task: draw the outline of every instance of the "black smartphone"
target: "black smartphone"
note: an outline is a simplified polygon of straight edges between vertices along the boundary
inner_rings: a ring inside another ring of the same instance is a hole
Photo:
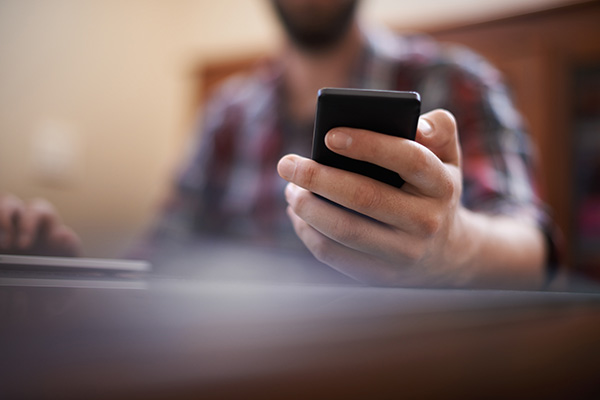
[[[312,159],[322,164],[364,175],[396,187],[401,187],[404,181],[397,173],[374,164],[349,158],[333,152],[326,147],[324,140],[326,133],[334,127],[348,127],[374,131],[380,133],[414,140],[420,113],[420,94],[413,92],[334,88],[322,88],[318,93],[316,116],[313,136],[312,153]]]

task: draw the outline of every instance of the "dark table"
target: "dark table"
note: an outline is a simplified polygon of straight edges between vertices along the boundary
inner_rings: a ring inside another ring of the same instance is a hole
[[[424,398],[470,398],[511,397],[574,398],[600,394],[600,294],[584,293],[430,289],[367,288],[344,280],[308,279],[302,273],[269,280],[264,275],[271,267],[297,271],[303,260],[262,255],[251,263],[249,253],[235,259],[204,254],[202,265],[248,263],[248,271],[259,270],[260,274],[246,273],[243,279],[231,272],[173,276],[163,272],[111,286],[109,282],[86,285],[48,284],[48,280],[0,282],[0,398],[128,399],[189,398],[199,399]]]

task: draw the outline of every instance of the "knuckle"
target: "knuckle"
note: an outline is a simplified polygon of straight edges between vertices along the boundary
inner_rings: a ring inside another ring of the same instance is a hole
[[[331,258],[331,254],[328,241],[322,236],[317,236],[310,244],[309,249],[316,259],[323,263],[328,264],[332,261]]]
[[[455,204],[459,202],[462,194],[463,187],[462,182],[462,178],[459,170],[457,174],[455,170],[453,172],[453,167],[448,167],[441,176],[438,180],[438,186],[439,198],[447,204]]]
[[[429,157],[423,149],[419,148],[413,144],[413,150],[411,153],[410,161],[405,165],[407,165],[408,173],[412,175],[420,175],[426,170],[429,163]]]
[[[299,185],[305,188],[310,189],[314,188],[318,178],[318,169],[316,164],[310,163],[299,163],[297,167],[297,172],[296,178]]]
[[[446,172],[442,177],[439,182],[439,187],[441,192],[444,199],[450,199],[455,197],[456,193],[460,190],[455,183],[451,176]]]
[[[340,218],[334,221],[334,225],[332,227],[332,234],[337,237],[339,242],[346,243],[354,243],[362,239],[363,233],[360,229],[357,229],[356,225],[351,223],[348,219]]]
[[[378,189],[374,182],[367,182],[363,184],[356,187],[352,195],[352,206],[359,210],[368,210],[373,209],[377,207],[381,204],[381,193]]]
[[[438,233],[441,227],[442,223],[442,219],[440,215],[436,213],[428,213],[421,219],[420,223],[421,231],[425,237],[431,237]]]

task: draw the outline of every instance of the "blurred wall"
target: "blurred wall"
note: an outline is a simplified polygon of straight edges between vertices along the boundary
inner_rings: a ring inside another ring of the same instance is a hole
[[[51,199],[65,220],[83,236],[86,255],[119,255],[149,220],[164,194],[191,117],[189,107],[189,71],[207,55],[260,49],[273,42],[272,26],[260,23],[265,17],[265,5],[257,1],[204,1],[100,0],[96,1],[40,0],[2,0],[0,4],[0,192],[13,192],[25,198],[40,196]],[[241,28],[250,25],[249,32],[242,34]]]
[[[169,180],[185,147],[191,121],[192,71],[205,61],[270,51],[277,47],[280,35],[266,0],[95,0],[0,0],[0,192],[12,192],[24,198],[45,197],[54,203],[66,222],[82,235],[87,256],[119,256],[150,222],[169,185]],[[419,2],[388,0],[364,1],[363,10],[366,19],[415,29],[466,23],[506,16],[569,2],[564,0],[516,0],[474,2],[470,0],[434,0]]]

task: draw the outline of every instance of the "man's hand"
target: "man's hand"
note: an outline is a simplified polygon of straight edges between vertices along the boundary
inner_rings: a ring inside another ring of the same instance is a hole
[[[36,199],[26,203],[14,195],[0,195],[0,253],[63,256],[75,256],[80,253],[81,241],[74,231],[62,223],[60,218],[52,205],[44,199]]]
[[[504,251],[515,250],[517,255],[522,255],[511,238],[495,247],[495,242],[502,239],[513,230],[512,222],[498,221],[498,227],[488,229],[491,220],[469,212],[460,205],[462,187],[461,156],[455,120],[449,112],[437,110],[421,116],[415,141],[367,131],[347,128],[335,128],[326,135],[326,145],[333,151],[348,157],[371,162],[396,172],[407,182],[399,189],[363,176],[323,165],[295,155],[287,155],[280,160],[278,170],[281,176],[290,182],[286,188],[286,197],[289,204],[288,213],[299,236],[311,252],[321,261],[362,282],[379,285],[424,286],[462,286],[472,284],[482,270],[487,276],[491,267],[483,269],[485,257],[494,257]],[[541,236],[537,230],[526,229],[522,234],[535,245],[543,252]],[[310,193],[316,193],[358,213],[348,211],[324,201]],[[531,260],[517,259],[508,261],[526,262]],[[505,271],[512,272],[511,266],[506,266]],[[518,231],[515,237],[522,238]]]

